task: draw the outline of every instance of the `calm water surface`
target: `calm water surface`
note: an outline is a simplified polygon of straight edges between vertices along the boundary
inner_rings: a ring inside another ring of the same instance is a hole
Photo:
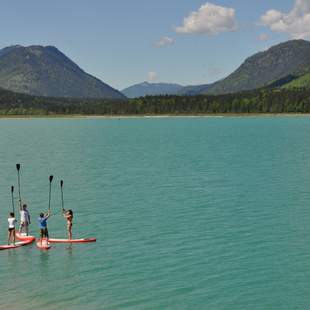
[[[76,237],[97,236],[97,244],[55,245],[47,252],[39,251],[34,245],[14,250],[0,252],[0,309],[144,309],[310,309],[310,117],[254,117],[250,118],[175,118],[153,119],[46,119],[0,120],[0,243],[6,242],[7,214],[11,209],[10,186],[17,183],[15,163],[22,163],[22,197],[29,205],[33,219],[32,232],[37,235],[36,216],[48,207],[48,174],[54,174],[55,178],[52,191],[52,216],[49,221],[49,233],[55,237],[65,237],[65,222],[60,213],[59,179],[64,178],[65,207],[75,210],[74,233]]]

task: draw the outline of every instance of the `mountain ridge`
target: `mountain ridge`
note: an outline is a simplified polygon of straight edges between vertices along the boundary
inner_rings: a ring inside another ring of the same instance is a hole
[[[303,40],[291,40],[273,46],[264,52],[259,52],[247,58],[239,67],[239,68],[225,78],[212,84],[208,88],[201,91],[201,94],[210,94],[215,95],[233,93],[264,87],[280,79],[290,75],[300,76],[310,71],[310,42]]]
[[[130,98],[134,98],[147,96],[156,95],[172,95],[177,94],[179,90],[180,90],[184,87],[183,86],[175,83],[154,83],[146,82],[146,81],[141,83],[135,84],[126,88],[121,91],[126,97]]]
[[[28,46],[15,45],[4,48],[0,50],[0,87],[16,92],[40,96],[54,97],[99,98],[125,99],[125,96],[115,89],[93,76],[87,73],[63,53],[53,46],[32,45]]]

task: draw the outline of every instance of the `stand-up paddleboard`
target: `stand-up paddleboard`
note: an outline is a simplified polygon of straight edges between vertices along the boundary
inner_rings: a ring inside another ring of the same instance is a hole
[[[51,246],[49,241],[48,243],[46,239],[43,239],[41,243],[40,239],[37,239],[36,243],[37,247],[41,250],[48,250],[52,247]]]
[[[49,242],[54,243],[85,243],[96,242],[96,238],[91,238],[75,239],[61,239],[53,238],[49,238]]]
[[[49,241],[52,243],[85,243],[96,242],[96,238],[88,238],[72,239],[74,238],[69,239],[63,238],[64,239],[58,238],[49,238]],[[60,181],[61,197],[61,209],[63,216],[65,213],[64,205],[63,188],[63,184],[64,184],[63,180]],[[72,220],[73,216],[72,211],[71,209],[71,220],[69,220],[69,224],[71,221],[71,228],[72,226]],[[72,231],[71,233],[71,238],[72,236]],[[67,220],[68,222],[68,219]]]
[[[19,248],[19,247],[31,244],[35,239],[36,238],[32,237],[27,240],[17,242],[16,241],[14,246],[13,244],[7,245],[2,245],[0,246],[0,250],[4,250],[11,249]]]
[[[27,233],[22,233],[16,232],[16,239],[20,240],[21,241],[25,241],[33,239],[34,241],[35,237],[33,236],[25,234]]]

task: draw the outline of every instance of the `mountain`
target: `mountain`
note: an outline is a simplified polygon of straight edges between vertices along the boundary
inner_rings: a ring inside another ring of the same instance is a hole
[[[272,47],[266,51],[260,52],[245,60],[245,62],[234,72],[224,79],[213,84],[202,90],[201,93],[206,94],[223,94],[232,93],[264,87],[269,85],[279,80],[284,79],[289,76],[294,76],[298,77],[310,72],[310,42],[303,40],[292,40]]]
[[[181,89],[178,91],[178,95],[183,95],[192,96],[199,95],[202,91],[206,91],[210,86],[212,84],[204,84],[202,85],[197,85],[185,86]]]
[[[32,46],[26,47],[18,45],[4,48],[0,50],[0,87],[16,92],[40,96],[63,97],[93,98],[126,99],[121,93],[98,79],[86,73],[76,64],[56,48],[52,46]]]
[[[144,82],[142,83],[136,84],[125,89],[121,91],[126,97],[131,98],[143,97],[148,95],[152,96],[159,95],[174,95],[178,93],[183,87],[183,86],[177,84],[161,83],[152,83]]]

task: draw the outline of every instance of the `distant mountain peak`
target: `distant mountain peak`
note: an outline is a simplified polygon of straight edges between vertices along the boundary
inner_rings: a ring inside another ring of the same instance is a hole
[[[147,87],[151,85],[152,84],[146,81],[143,82],[139,85]],[[140,84],[135,84],[138,85]]]
[[[147,95],[151,96],[160,95],[175,95],[177,94],[179,90],[183,88],[184,87],[178,84],[168,83],[152,83],[145,81],[144,82],[131,86],[122,90],[122,93],[129,98],[133,98],[147,96]]]

